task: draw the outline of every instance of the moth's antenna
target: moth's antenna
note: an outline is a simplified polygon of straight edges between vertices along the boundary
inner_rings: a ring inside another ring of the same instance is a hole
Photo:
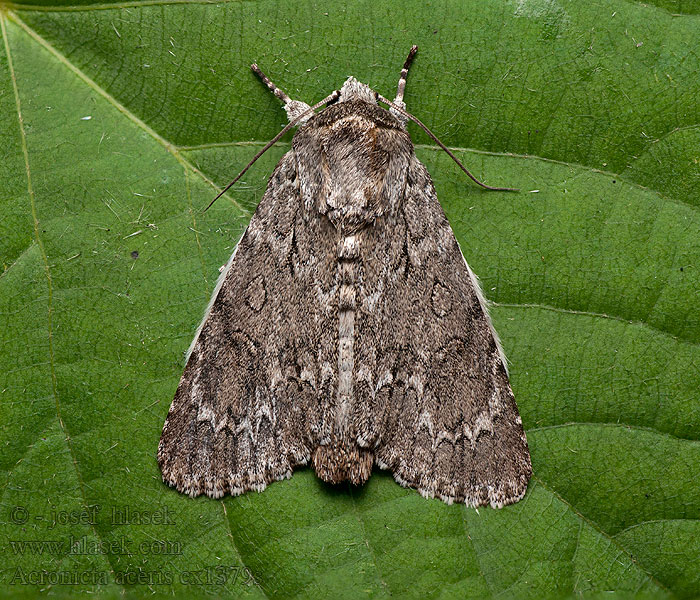
[[[298,115],[293,119],[273,138],[262,148],[244,168],[210,203],[202,212],[206,212],[214,203],[218,199],[236,183],[257,160],[273,145],[286,133],[300,121],[321,106],[337,99],[340,94],[340,90],[335,90],[327,97],[305,111]],[[282,91],[277,88],[270,82],[273,87],[283,95],[289,99]]]
[[[403,107],[405,106],[403,99],[408,72],[409,69],[417,52],[418,46],[414,44],[411,48],[401,71],[398,85],[397,94],[394,103]]]
[[[519,192],[518,188],[498,187],[493,187],[485,184],[476,178],[457,158],[444,143],[443,143],[430,131],[428,127],[417,118],[397,104],[387,99],[380,95],[377,95],[378,100],[388,105],[407,118],[413,121],[418,125],[440,146],[467,175],[473,181],[480,186],[488,190],[497,191],[506,191]]]

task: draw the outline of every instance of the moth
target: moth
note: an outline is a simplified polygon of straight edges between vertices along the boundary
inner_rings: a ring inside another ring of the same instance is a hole
[[[290,99],[253,64],[252,69],[283,103],[290,123],[266,145],[224,192],[284,133],[298,124],[291,148],[278,163],[261,200],[217,284],[204,319],[197,332],[159,441],[158,460],[165,483],[190,496],[205,494],[213,498],[264,490],[269,483],[290,477],[294,468],[309,463],[325,482],[364,484],[375,466],[390,470],[398,483],[444,501],[500,507],[523,498],[532,470],[525,433],[509,382],[507,364],[477,279],[463,256],[438,199],[428,171],[416,157],[407,129],[408,119],[415,121],[482,187],[494,189],[478,181],[422,123],[407,111],[403,99],[408,70],[417,49],[414,45],[405,61],[393,103],[353,77],[313,107]]]

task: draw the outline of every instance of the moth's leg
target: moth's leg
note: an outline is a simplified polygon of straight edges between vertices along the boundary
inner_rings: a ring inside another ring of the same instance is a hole
[[[291,102],[290,97],[282,90],[278,87],[259,69],[258,65],[254,63],[251,65],[251,69],[259,76],[262,81],[278,99],[280,99],[285,105]]]
[[[400,75],[398,86],[397,94],[395,98],[394,103],[398,105],[404,110],[406,106],[403,99],[407,78],[408,71],[413,60],[417,52],[418,47],[414,44],[410,50],[402,69]]]
[[[259,68],[257,64],[252,64],[251,68],[255,74],[259,76],[262,81],[274,95],[284,103],[284,108],[290,122],[297,118],[297,117],[310,109],[310,106],[304,102],[293,100],[282,90],[273,83]]]
[[[406,105],[403,99],[406,83],[408,71],[411,64],[417,52],[417,46],[413,45],[411,48],[401,71],[398,84],[397,94],[393,103],[397,108],[391,107],[389,108],[389,112],[400,121],[405,128],[408,121],[408,118],[406,114],[399,111],[405,111]]]

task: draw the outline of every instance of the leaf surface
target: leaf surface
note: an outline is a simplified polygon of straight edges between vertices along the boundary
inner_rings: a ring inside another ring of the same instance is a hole
[[[691,2],[554,1],[403,3],[400,12],[388,1],[322,4],[311,2],[141,2],[71,5],[54,1],[0,7],[2,43],[0,54],[0,427],[0,588],[3,594],[32,597],[39,589],[56,595],[131,596],[301,597],[530,598],[602,595],[691,598],[700,594],[700,405],[697,392],[700,361],[700,202],[698,10]],[[160,432],[183,367],[183,357],[217,280],[291,137],[276,146],[209,212],[200,210],[286,121],[278,102],[247,69],[254,60],[293,97],[314,103],[352,74],[390,98],[410,44],[421,47],[407,86],[406,103],[484,182],[521,187],[520,194],[483,193],[417,128],[410,131],[469,263],[479,275],[510,363],[512,383],[530,443],[535,474],[524,501],[501,510],[471,509],[422,498],[378,471],[362,489],[328,488],[306,469],[258,494],[222,500],[189,499],[162,485],[155,455]]]

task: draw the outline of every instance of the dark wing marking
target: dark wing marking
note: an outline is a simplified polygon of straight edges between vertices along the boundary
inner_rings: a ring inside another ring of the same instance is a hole
[[[504,358],[475,278],[466,263],[439,202],[427,169],[413,156],[409,165],[402,208],[363,231],[361,271],[356,322],[358,343],[355,364],[356,397],[353,418],[360,446],[372,448],[379,466],[391,470],[400,484],[418,489],[425,496],[477,506],[487,504],[498,507],[518,501],[525,493],[532,469],[525,435],[509,382]]]
[[[264,489],[270,481],[289,477],[294,466],[307,463],[312,449],[329,434],[334,405],[337,323],[337,305],[327,300],[334,295],[336,259],[332,225],[325,219],[311,218],[300,202],[295,157],[292,150],[279,162],[262,199],[228,265],[193,347],[163,429],[157,457],[165,482],[193,496],[203,493],[213,497]]]

